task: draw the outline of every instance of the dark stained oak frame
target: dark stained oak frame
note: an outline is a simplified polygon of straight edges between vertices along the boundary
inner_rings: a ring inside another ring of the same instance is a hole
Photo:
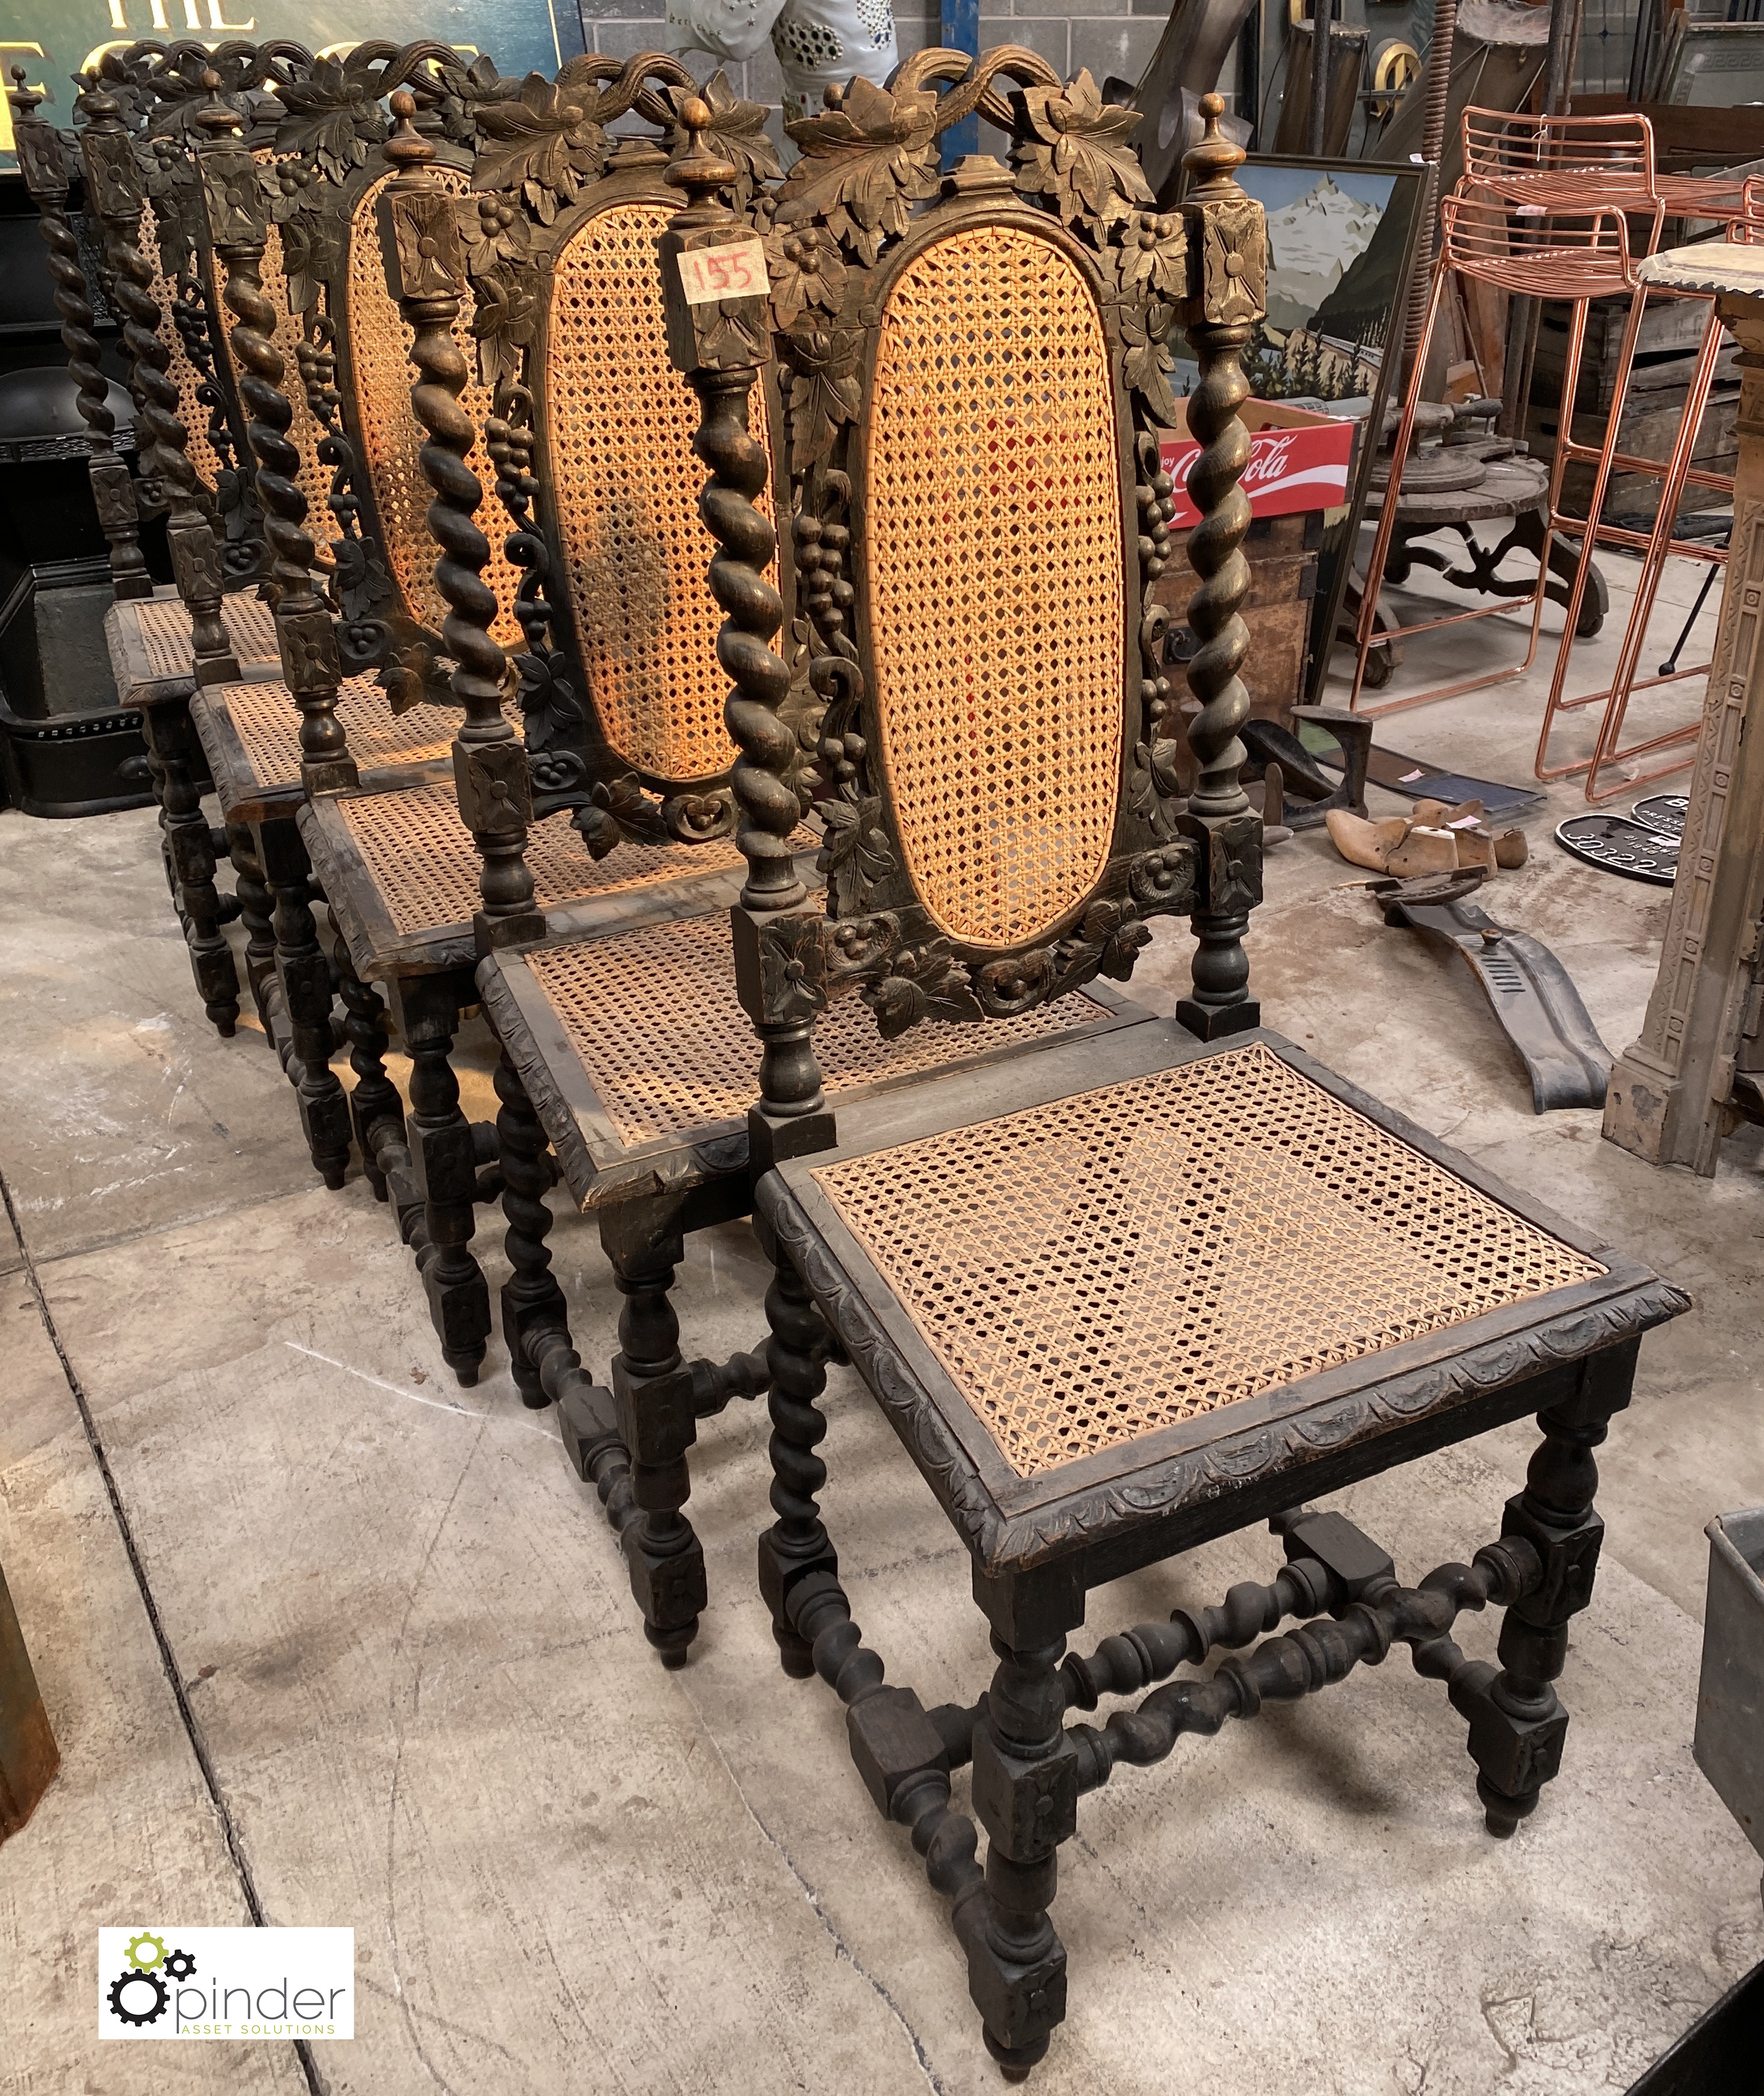
[[[673,915],[700,906],[691,847],[727,835],[731,820],[718,779],[642,780],[665,796],[657,808],[601,733],[561,587],[558,496],[543,452],[550,260],[604,212],[631,201],[670,202],[674,193],[659,181],[667,153],[655,138],[609,138],[604,127],[633,108],[657,125],[674,120],[651,81],[683,94],[694,84],[676,60],[652,53],[620,64],[592,59],[570,61],[555,81],[497,82],[471,103],[487,144],[476,166],[483,182],[502,104],[523,124],[530,103],[542,105],[535,136],[561,135],[600,172],[576,171],[572,195],[548,190],[549,221],[531,198],[539,172],[504,176],[500,187],[519,211],[526,269],[416,283],[400,244],[399,210],[430,208],[415,191],[382,197],[381,238],[392,286],[403,288],[407,321],[417,330],[418,415],[441,414],[464,441],[457,411],[438,404],[461,378],[421,363],[424,296],[462,300],[469,283],[482,312],[510,288],[538,297],[539,328],[521,340],[485,327],[482,368],[496,388],[487,437],[510,526],[506,549],[524,576],[516,608],[527,645],[515,654],[526,746],[499,720],[504,658],[471,603],[487,547],[448,465],[430,521],[443,542],[436,583],[452,606],[443,644],[471,657],[453,676],[465,714],[452,765],[474,807],[498,809],[495,832],[478,834],[498,865],[475,919],[398,932],[343,811],[342,796],[314,797],[299,813],[300,833],[347,945],[356,980],[382,985],[392,1002],[428,1104],[408,1131],[376,1107],[351,1107],[363,1155],[408,1140],[416,1167],[417,1202],[400,1204],[447,1360],[464,1381],[474,1378],[491,1329],[487,1286],[470,1249],[473,1202],[494,1185],[477,1172],[496,1153],[487,1143],[466,1151],[448,1055],[461,1011],[481,999],[474,973],[487,948],[515,937],[570,937],[631,906]],[[524,857],[527,823],[570,807],[585,837],[583,896],[539,914]],[[680,845],[676,881],[596,899],[588,863],[626,840]],[[644,1226],[640,1253],[614,1260],[635,1304],[626,1322],[653,1351],[670,1317],[657,1276],[656,1228]],[[431,190],[436,155],[415,151],[408,136],[386,148]],[[505,1197],[527,1240],[539,1228],[531,1190],[523,1181]],[[763,144],[762,111],[722,93],[727,117]],[[522,1393],[543,1404],[537,1374],[511,1338]],[[469,234],[476,203],[498,199],[496,188],[452,207],[455,225]],[[753,1364],[738,1356],[728,1387],[751,1390]],[[510,915],[491,901],[496,882],[522,898]],[[513,1166],[516,1181],[550,1172],[543,1159]],[[369,1057],[368,1101],[381,1098],[383,1072]],[[679,885],[680,905],[647,902]],[[544,1291],[561,1321],[561,1299],[552,1284]],[[504,1292],[504,1330],[519,1321]],[[517,1085],[506,1062],[498,1086]]]
[[[861,80],[791,132],[805,152],[774,203],[796,252],[777,252],[770,298],[688,305],[675,259],[728,238],[716,155],[695,148],[675,170],[692,199],[663,242],[672,352],[701,399],[705,517],[720,544],[710,583],[722,607],[748,880],[731,916],[740,991],[762,1047],[761,1098],[749,1116],[756,1223],[775,1268],[768,1302],[774,1525],[759,1539],[759,1580],[787,1674],[822,1675],[845,1704],[850,1753],[876,1809],[909,1829],[932,1886],[947,1897],[988,2050],[1013,2082],[1033,2071],[1066,2012],[1066,1954],[1049,1915],[1081,1794],[1170,1753],[1180,1738],[1330,1685],[1402,1642],[1465,1720],[1490,1832],[1513,1834],[1558,1769],[1568,1718],[1556,1692],[1573,1616],[1589,1604],[1600,1540],[1592,1452],[1628,1399],[1641,1335],[1689,1306],[1684,1295],[1530,1203],[1259,1026],[1241,940],[1260,881],[1240,785],[1245,565],[1242,348],[1262,307],[1266,228],[1231,176],[1243,155],[1219,136],[1220,98],[1206,97],[1207,136],[1189,155],[1185,251],[1133,346],[1155,345],[1179,317],[1202,366],[1190,414],[1203,445],[1189,484],[1202,520],[1192,532],[1195,790],[1172,808],[1154,745],[1145,819],[1176,847],[1155,906],[1188,910],[1199,940],[1180,1024],[1160,1020],[830,1111],[814,1051],[814,1022],[832,996],[858,990],[886,1033],[929,1020],[978,1020],[1072,991],[1098,970],[1127,976],[1138,941],[1100,939],[1089,897],[1067,919],[1090,937],[998,958],[934,937],[907,875],[872,716],[857,391],[824,435],[796,428],[792,468],[810,511],[825,457],[846,466],[857,640],[834,599],[813,596],[819,676],[836,656],[858,701],[829,715],[823,753],[855,723],[842,784],[865,833],[893,845],[812,902],[779,849],[778,603],[761,578],[774,539],[753,503],[764,468],[745,427],[749,386],[774,349],[788,365],[826,368],[827,351],[794,328],[788,269],[841,248],[818,330],[875,330],[901,264],[946,226],[1017,222],[1050,199],[1109,269],[1114,236],[1166,243],[1141,175],[1116,152],[1135,117],[1106,109],[1086,75],[1064,87],[1032,52],[920,53],[881,91]],[[1252,1042],[1461,1181],[1597,1260],[1605,1272],[1024,1478],[1014,1469],[814,1176],[819,1168],[1233,1053]],[[963,1539],[998,1663],[985,1698],[927,1711],[863,1645],[819,1509],[826,1360],[849,1359]],[[1386,1553],[1343,1518],[1297,1503],[1535,1410],[1544,1438],[1492,1544],[1404,1589]],[[1274,1581],[1068,1655],[1090,1589],[1268,1517],[1289,1560]],[[1147,1688],[1216,1648],[1247,1647],[1290,1614],[1309,1619],[1202,1679],[1177,1680],[1098,1727],[1065,1724],[1066,1711]],[[971,156],[937,184],[936,137],[977,109],[1010,138],[1011,166]],[[1502,1607],[1498,1666],[1468,1661],[1449,1635],[1459,1613]],[[1129,662],[1122,700],[1127,723],[1168,710]],[[1091,893],[1116,906],[1133,831],[1118,821],[1116,858]],[[951,1772],[972,1763],[973,1812],[987,1836],[951,1804]],[[1133,373],[1115,337],[1114,383]]]

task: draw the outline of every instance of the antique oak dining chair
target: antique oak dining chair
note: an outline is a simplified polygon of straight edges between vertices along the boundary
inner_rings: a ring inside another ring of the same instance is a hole
[[[421,438],[402,385],[388,385],[388,356],[403,375],[398,316],[386,290],[376,217],[378,192],[392,172],[379,151],[386,128],[380,99],[401,79],[423,76],[452,50],[427,42],[360,45],[286,88],[273,169],[265,170],[237,134],[237,117],[216,93],[199,114],[200,192],[212,247],[225,278],[229,359],[242,371],[258,487],[274,552],[282,679],[203,689],[193,711],[229,827],[249,839],[249,856],[234,855],[242,894],[269,902],[273,914],[252,919],[251,979],[294,1085],[313,1164],[329,1186],[343,1184],[351,1145],[351,1104],[331,1067],[333,960],[319,941],[310,865],[295,818],[310,792],[370,788],[387,851],[421,869],[423,790],[444,775],[450,723],[444,675],[434,668],[440,605],[430,582],[415,456]],[[350,1038],[369,1052],[380,1081],[355,1103],[396,1119],[398,1098],[380,1066],[381,1007],[351,972],[341,944],[336,956]],[[444,181],[463,190],[469,155],[446,144]],[[387,1193],[379,1151],[365,1158],[377,1193]],[[322,571],[311,525],[327,529]]]
[[[1465,1721],[1490,1830],[1512,1833],[1557,1770],[1566,1719],[1553,1687],[1598,1557],[1593,1450],[1628,1397],[1641,1334],[1688,1306],[1680,1292],[1510,1189],[1260,1027],[1241,940],[1260,889],[1259,836],[1238,779],[1246,646],[1242,350],[1263,309],[1266,234],[1210,96],[1180,218],[1156,214],[1125,137],[1135,119],[1024,51],[920,54],[883,90],[861,80],[791,132],[803,153],[776,198],[768,295],[692,303],[709,260],[744,237],[714,197],[729,171],[707,153],[678,167],[696,197],[662,242],[672,347],[698,394],[731,731],[748,887],[731,915],[740,996],[760,1040],[760,1098],[748,1118],[758,1224],[776,1260],[769,1308],[774,1511],[758,1565],[786,1672],[822,1675],[845,1703],[850,1752],[877,1810],[904,1825],[951,1911],[989,2049],[1013,2080],[1042,2058],[1066,2006],[1066,1955],[1048,1915],[1081,1794],[1271,1701],[1303,1696],[1404,1644]],[[828,1338],[842,1347],[965,1545],[998,1662],[987,1696],[927,1711],[861,1642],[817,1503]],[[823,554],[836,516],[846,592],[817,591],[814,643],[850,774],[826,779],[822,813],[862,841],[821,902],[805,894],[781,846],[779,597],[764,578],[775,545],[746,402],[774,345],[792,387],[793,541]],[[972,1032],[1131,969],[1152,912],[1186,915],[1199,941],[1181,1015],[853,1104],[826,1095],[819,1041],[855,1000],[882,1024]],[[1372,1539],[1302,1501],[1531,1412],[1544,1439],[1494,1541],[1406,1588]],[[1188,421],[1203,448],[1190,474],[1194,793],[1172,806],[1148,613],[1167,330],[1180,318],[1200,366]],[[1067,1654],[1094,1587],[1270,1517],[1289,1561],[1271,1583]],[[1498,1666],[1468,1661],[1449,1635],[1461,1609],[1503,1607]],[[938,175],[938,134],[977,111],[1006,142]],[[1151,1685],[1290,1616],[1304,1620],[1203,1677]],[[967,1763],[988,1850],[950,1799],[951,1770]],[[1151,1688],[1099,1727],[1065,1718]]]
[[[620,1535],[648,1637],[666,1664],[684,1659],[705,1602],[703,1553],[683,1511],[696,1421],[764,1386],[764,1359],[742,1352],[722,1363],[683,1359],[670,1294],[686,1233],[745,1213],[746,1028],[736,1002],[725,911],[736,896],[723,686],[710,647],[716,613],[696,580],[714,545],[696,513],[692,396],[667,361],[656,243],[679,194],[657,184],[663,156],[631,142],[571,215],[561,207],[548,356],[498,361],[499,487],[530,582],[519,602],[529,645],[519,664],[526,692],[552,704],[559,679],[596,723],[587,738],[601,788],[577,819],[611,870],[643,855],[613,892],[539,911],[517,749],[496,703],[504,673],[485,628],[492,598],[474,579],[488,545],[471,520],[482,491],[457,465],[471,426],[453,403],[465,378],[449,333],[467,260],[443,199],[426,193],[421,164],[389,195],[418,381],[412,400],[436,439],[422,455],[439,500],[430,514],[445,551],[436,576],[456,613],[446,630],[465,719],[456,753],[462,841],[482,862],[476,988],[503,1046],[496,1079],[509,1279],[500,1306],[515,1378],[528,1404],[558,1402],[565,1448]],[[612,1392],[583,1373],[550,1263],[548,1144],[570,1196],[594,1217],[622,1299]],[[827,1045],[835,1085],[855,1097],[968,1059],[972,1043],[926,1036],[896,1046],[856,1025]],[[758,107],[737,102],[718,76],[704,90],[705,123],[744,206],[762,216],[771,162]],[[780,695],[782,849],[793,855],[814,840],[789,823],[805,787],[823,697],[798,674]],[[998,1029],[981,1051],[1003,1057],[1144,1016],[1103,993]],[[499,255],[483,242],[472,257],[478,310],[520,313],[531,294],[525,249]],[[691,783],[679,752],[701,773],[690,794],[706,841],[662,858],[644,841],[681,820],[667,805]],[[666,106],[638,107],[684,139],[675,113],[698,92],[671,61],[648,59]],[[508,128],[535,132],[545,90],[529,81]],[[464,234],[508,222],[489,186]],[[554,433],[547,408],[561,392],[579,419]],[[784,417],[762,393],[765,441],[774,443]],[[497,162],[509,190],[526,179],[521,164]]]
[[[691,511],[691,403],[666,360],[653,247],[671,206],[657,179],[666,154],[653,137],[611,138],[608,127],[630,113],[668,121],[647,80],[693,88],[677,60],[644,55],[626,62],[572,60],[553,81],[448,81],[480,135],[473,199],[448,201],[434,145],[407,120],[384,151],[443,205],[464,212],[474,244],[473,328],[483,347],[483,379],[461,374],[463,419],[480,476],[478,430],[487,433],[510,527],[499,555],[465,522],[503,583],[519,573],[511,632],[505,586],[487,630],[466,629],[452,600],[459,570],[446,557],[434,572],[454,695],[467,707],[456,747],[499,746],[496,807],[510,795],[538,821],[520,842],[534,928],[611,897],[631,908],[658,883],[736,862],[724,774],[730,758],[704,730],[715,707],[703,653],[708,621],[679,630],[672,605],[701,600],[674,575],[682,531],[693,535],[683,579],[710,547]],[[348,955],[345,982],[383,986],[413,1060],[408,1132],[416,1203],[402,1214],[448,1362],[464,1380],[475,1376],[491,1332],[488,1286],[469,1244],[497,1132],[469,1129],[449,1057],[462,1010],[478,1002],[479,862],[449,784],[388,801],[366,782],[311,793],[299,826]],[[365,1158],[408,1139],[384,1071],[358,1052],[351,1109]],[[432,395],[411,391],[403,332],[388,335],[384,396],[421,418]],[[454,317],[438,330],[423,299],[406,299],[410,323],[446,360]],[[761,110],[731,111],[765,155]],[[446,491],[431,516],[449,556]],[[485,877],[492,897],[502,892],[501,849]],[[380,297],[386,298],[388,247],[374,251]],[[503,640],[515,643],[517,676],[511,679]]]
[[[220,927],[238,907],[214,889],[216,841],[201,811],[202,762],[190,722],[191,611],[181,596],[157,593],[141,546],[136,484],[116,449],[81,251],[68,213],[70,157],[81,168],[87,216],[102,239],[101,269],[119,317],[130,389],[141,404],[135,429],[142,500],[168,511],[166,532],[181,586],[209,601],[208,581],[225,569],[228,587],[242,592],[261,567],[261,537],[251,538],[255,505],[242,497],[230,456],[225,398],[216,384],[197,277],[177,212],[165,202],[147,212],[138,157],[146,146],[122,120],[124,98],[136,118],[152,102],[122,58],[107,53],[102,72],[83,81],[75,107],[86,129],[67,142],[37,112],[40,100],[15,68],[15,132],[27,186],[38,206],[81,413],[87,425],[94,498],[108,545],[115,599],[104,619],[122,707],[139,710],[161,823],[164,871],[209,1018],[229,1033],[238,1015],[238,972]],[[234,657],[260,657],[269,635],[269,610],[242,594],[222,598],[217,585],[207,612],[218,666],[239,675]]]

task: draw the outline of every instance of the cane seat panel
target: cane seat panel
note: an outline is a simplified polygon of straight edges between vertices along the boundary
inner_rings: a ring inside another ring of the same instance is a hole
[[[208,436],[212,409],[199,396],[203,378],[190,358],[175,316],[180,303],[177,282],[166,276],[159,260],[159,243],[154,207],[149,203],[143,211],[138,250],[153,260],[154,277],[149,289],[161,316],[156,331],[169,355],[168,374],[178,388],[177,416],[186,433],[186,450],[190,463],[205,486],[212,493],[222,467]]]
[[[698,516],[705,470],[691,448],[699,421],[698,404],[667,355],[657,244],[675,207],[641,202],[615,206],[588,219],[563,248],[554,270],[545,374],[544,483],[552,491],[563,556],[561,578],[601,732],[621,758],[653,779],[683,784],[726,773],[737,755],[723,722],[727,680],[716,666],[715,641],[723,614],[703,581],[716,545]],[[752,435],[767,444],[764,388],[755,388],[749,411]],[[756,503],[771,517],[770,487]]]
[[[179,597],[144,599],[136,603],[137,627],[150,675],[155,679],[190,676],[193,662],[192,621],[190,609]],[[273,663],[279,659],[272,607],[254,596],[233,592],[221,597],[220,616],[239,663]]]
[[[889,290],[880,323],[866,439],[865,578],[879,743],[908,871],[923,902],[945,931],[966,942],[998,947],[1045,937],[1094,886],[1113,842],[1121,762],[1124,651],[1123,498],[1111,354],[1095,300],[1078,266],[1053,241],[1015,225],[957,231],[914,255]]]
[[[523,956],[594,1085],[598,1098],[621,1140],[631,1146],[743,1118],[757,1093],[759,1047],[737,998],[733,952],[727,915],[718,911],[565,946],[535,950]],[[855,998],[833,1004],[817,1024],[814,1047],[828,1093],[935,1072],[961,1059],[1014,1042],[1056,1037],[1104,1016],[1102,1008],[1081,994],[984,1028],[928,1024],[891,1042],[880,1038],[873,1014]]]
[[[410,404],[413,373],[404,323],[387,286],[377,211],[390,172],[368,184],[354,207],[348,254],[347,325],[356,415],[388,565],[411,614],[438,632],[448,608],[433,581],[438,549],[426,526],[426,512],[434,495],[417,457],[426,436]],[[496,595],[499,613],[491,633],[504,648],[525,644],[512,609],[521,576],[505,557],[494,518],[481,509],[492,548],[482,576]],[[491,394],[474,373],[460,399],[462,410],[480,433],[491,412]],[[466,463],[487,492],[496,478],[478,434]],[[468,193],[470,179],[461,170],[440,166],[432,170],[440,186],[456,197]],[[469,328],[469,312],[462,312],[461,326]]]
[[[461,717],[456,710],[424,704],[394,716],[384,692],[370,676],[346,679],[339,688],[336,714],[344,729],[349,751],[361,769],[430,761],[448,757]],[[278,679],[224,686],[218,697],[249,762],[255,784],[265,789],[297,785],[300,780],[299,710],[286,683]]]
[[[479,859],[473,838],[461,820],[453,784],[448,780],[400,793],[342,797],[337,804],[365,868],[400,934],[412,934],[469,923],[479,905]],[[692,873],[718,871],[741,862],[731,840],[690,847],[626,844],[602,861],[592,861],[581,837],[563,817],[554,817],[532,827],[525,854],[539,908],[546,909],[574,899],[618,893]]]
[[[813,1169],[812,1177],[1015,1471],[1030,1478],[1166,1426],[1608,1271],[1399,1140],[1258,1044]]]

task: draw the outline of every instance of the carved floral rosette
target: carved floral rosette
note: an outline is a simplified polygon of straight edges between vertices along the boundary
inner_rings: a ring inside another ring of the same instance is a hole
[[[686,143],[678,114],[687,98],[701,93],[714,116],[708,138],[738,172],[732,202],[743,217],[763,223],[767,191],[782,176],[760,106],[736,98],[720,71],[701,90],[677,59],[649,52],[620,63],[591,55],[570,60],[552,81],[535,73],[488,94],[456,74],[448,85],[462,106],[469,103],[480,143],[472,175],[477,195],[461,206],[481,378],[494,394],[486,445],[497,474],[496,491],[511,526],[503,550],[522,575],[514,608],[526,644],[515,657],[527,748],[532,754],[537,814],[569,807],[592,856],[599,859],[622,843],[702,842],[729,835],[735,817],[726,779],[675,783],[640,776],[603,736],[565,601],[556,585],[555,506],[567,491],[545,488],[539,474],[539,419],[548,412],[545,369],[552,274],[560,255],[589,220],[614,205],[640,201],[676,206],[679,196],[663,181],[669,155]],[[819,705],[807,683],[805,649],[794,695],[793,717],[805,718],[801,771],[806,776]],[[609,128],[633,111],[652,129]]]
[[[802,155],[772,200],[766,242],[773,345],[787,378],[797,586],[815,689],[826,701],[816,809],[827,827],[827,916],[781,917],[759,926],[750,1011],[771,1023],[797,1023],[856,989],[889,1037],[927,1018],[956,1022],[1015,1015],[1063,994],[1099,974],[1125,980],[1148,937],[1147,915],[1193,911],[1206,871],[1195,841],[1179,830],[1178,701],[1163,662],[1168,618],[1152,592],[1168,560],[1172,489],[1159,461],[1159,432],[1174,419],[1167,337],[1175,321],[1201,317],[1206,251],[1260,238],[1257,207],[1241,228],[1159,211],[1129,142],[1137,113],[1104,103],[1088,72],[1066,83],[1034,52],[1002,46],[973,61],[960,52],[928,50],[906,61],[886,89],[858,78],[824,112],[787,127]],[[861,610],[847,574],[850,494],[859,462],[866,366],[894,251],[932,229],[1028,214],[1059,228],[1094,293],[1128,410],[1137,530],[1129,536],[1129,631],[1137,625],[1141,679],[1124,693],[1130,767],[1107,871],[1065,935],[1013,954],[963,957],[915,897],[868,749]],[[940,138],[976,111],[1001,134],[1004,160],[983,152],[941,173]]]

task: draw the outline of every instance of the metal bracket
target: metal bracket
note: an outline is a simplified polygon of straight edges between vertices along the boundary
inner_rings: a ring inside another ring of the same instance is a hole
[[[1373,724],[1371,718],[1325,707],[1294,706],[1290,714],[1295,722],[1311,721],[1327,730],[1338,743],[1343,771],[1338,781],[1321,767],[1316,756],[1280,722],[1251,717],[1238,731],[1250,757],[1244,775],[1252,778],[1269,766],[1278,764],[1282,799],[1280,809],[1264,806],[1264,819],[1299,831],[1323,825],[1330,810],[1340,808],[1363,815],[1366,810],[1365,788]]]
[[[1482,909],[1462,899],[1480,883],[1479,868],[1447,876],[1408,880],[1375,880],[1367,884],[1383,908],[1386,923],[1447,942],[1461,954],[1482,987],[1504,1030],[1523,1058],[1531,1076],[1535,1112],[1602,1106],[1613,1063],[1568,973],[1550,950],[1527,934],[1498,925]]]

